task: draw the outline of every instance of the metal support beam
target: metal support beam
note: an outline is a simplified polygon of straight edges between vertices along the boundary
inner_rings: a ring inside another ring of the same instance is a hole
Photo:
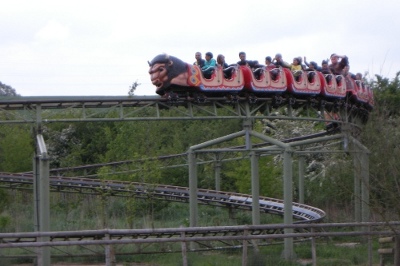
[[[244,130],[218,138],[196,145],[195,145],[191,147],[190,148],[191,151],[194,151],[214,145],[227,141],[231,140],[238,137],[245,135],[245,131]]]
[[[37,143],[37,153],[38,163],[36,166],[36,171],[39,175],[36,175],[35,198],[37,202],[37,209],[34,213],[39,216],[34,219],[38,222],[37,228],[39,232],[50,232],[50,197],[49,168],[49,160],[45,143],[42,135],[38,134],[36,139]],[[38,265],[45,266],[50,266],[50,247],[43,246],[38,248],[38,254],[37,259]],[[48,241],[50,240],[48,236],[42,236],[39,241]]]
[[[259,201],[260,191],[259,170],[259,156],[253,151],[250,156],[251,158],[251,177],[252,199],[252,224],[255,225],[259,225],[260,223],[260,206]]]
[[[293,218],[292,214],[293,210],[293,196],[292,192],[293,188],[292,181],[292,151],[286,148],[283,154],[284,160],[284,219],[284,224],[289,225],[293,224]],[[293,238],[284,238],[284,248],[283,255],[286,260],[291,260],[295,258],[293,240]],[[285,228],[284,231],[285,234],[289,234],[293,233],[293,228]]]
[[[369,184],[369,155],[365,152],[361,154],[361,176],[362,180],[361,189],[361,218],[362,222],[369,222],[370,220],[370,208],[369,193],[370,189]]]
[[[197,227],[198,225],[198,205],[197,201],[198,185],[197,169],[196,156],[194,152],[190,150],[189,150],[188,154],[189,172],[189,204],[190,218],[189,216],[190,227]],[[195,242],[190,242],[190,246],[191,250],[196,250],[197,246]]]
[[[370,190],[369,183],[369,156],[370,152],[368,148],[367,148],[361,143],[356,139],[350,135],[349,139],[360,152],[356,153],[357,156],[353,156],[358,158],[359,163],[359,167],[360,191],[361,198],[360,203],[360,221],[365,222],[369,222],[370,218],[370,213],[369,190]]]
[[[221,172],[221,165],[220,154],[218,153],[216,153],[215,158],[214,168],[215,174],[215,188],[217,191],[221,191],[221,176],[220,178]]]
[[[40,175],[39,174],[40,165],[39,167],[39,158],[36,152],[33,157],[33,183],[34,211],[34,229],[35,231],[39,231],[39,183],[40,185],[39,179]]]
[[[190,219],[190,227],[194,227],[198,226],[198,214],[197,193],[198,187],[197,172],[196,156],[193,151],[189,150],[188,154],[189,170],[189,197]]]
[[[362,144],[358,140],[351,136],[349,136],[350,143],[355,151],[353,155],[354,173],[354,182],[355,204],[355,222],[368,222],[370,218],[369,185],[369,155],[370,151]]]
[[[42,105],[38,104],[36,106],[36,134],[41,134],[42,132],[42,111],[41,106]]]
[[[298,190],[299,196],[299,203],[304,204],[304,195],[305,191],[304,180],[305,160],[305,157],[303,156],[299,156],[298,163],[298,179],[299,177],[298,184],[299,188],[298,186],[299,192]]]
[[[356,152],[356,153],[353,154],[354,180],[354,212],[355,218],[354,216],[354,221],[359,222],[361,222],[361,167],[360,154]]]

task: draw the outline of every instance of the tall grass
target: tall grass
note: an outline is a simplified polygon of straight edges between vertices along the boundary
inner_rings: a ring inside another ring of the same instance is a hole
[[[148,211],[148,202],[143,200],[114,197],[107,197],[105,201],[101,195],[87,195],[67,193],[51,193],[51,231],[88,230],[109,228],[114,229],[170,228],[184,226],[189,226],[189,208],[187,204],[170,202],[156,202],[154,215]],[[318,239],[317,249],[318,265],[364,265],[367,261],[367,247],[361,240],[344,238],[337,239],[331,238],[329,239]],[[283,246],[281,241],[277,241],[268,246],[261,246],[258,253],[249,248],[248,265],[306,265],[311,259],[311,247],[309,241],[295,244],[295,251],[298,258],[304,261],[289,262],[282,259]],[[1,229],[2,232],[25,232],[34,231],[33,224],[33,212],[32,193],[28,191],[15,191],[9,190],[13,202],[6,211],[13,221]],[[199,226],[237,225],[251,224],[251,212],[200,205],[199,210]],[[104,263],[104,246],[90,246],[80,247],[72,246],[52,249],[53,261]],[[241,265],[242,253],[240,249],[188,253],[189,265]],[[149,263],[151,265],[181,265],[182,257],[179,253],[129,255],[116,257],[118,262],[124,262],[128,265],[135,262]],[[27,255],[34,256],[35,249],[10,249],[0,251],[0,264],[29,262],[33,259],[22,257]],[[132,244],[128,245],[114,245],[115,253],[126,253],[139,252],[143,246]],[[159,251],[180,250],[180,243],[156,245],[152,249]],[[282,218],[275,215],[262,215],[260,221],[264,224],[282,222]],[[64,257],[57,259],[57,255],[93,253],[98,255],[68,259]],[[337,246],[335,244],[350,241],[359,243],[352,248]],[[1,256],[20,255],[19,259],[7,260]],[[374,260],[378,261],[377,254],[374,254]],[[373,250],[377,250],[376,243]]]

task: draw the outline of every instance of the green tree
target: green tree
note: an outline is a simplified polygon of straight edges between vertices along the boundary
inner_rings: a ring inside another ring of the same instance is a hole
[[[33,147],[29,127],[24,125],[22,126],[12,126],[0,125],[0,171],[9,172],[28,171],[32,166]],[[10,195],[4,190],[0,188],[0,230],[3,231],[11,222],[11,217],[6,211],[10,204]],[[0,83],[0,97],[13,96],[19,96],[14,88],[1,82]],[[7,119],[7,115],[6,113],[2,119]]]
[[[393,80],[377,76],[377,81],[372,83],[374,91],[375,101],[374,109],[370,114],[369,120],[361,136],[362,143],[366,143],[367,148],[370,150],[369,160],[371,201],[371,206],[375,213],[380,214],[384,219],[391,220],[398,220],[400,217],[400,207],[398,203],[400,192],[400,166],[398,159],[400,156],[400,115],[399,111],[400,103],[400,72],[398,72]]]
[[[370,83],[372,86],[375,96],[376,107],[374,113],[379,112],[385,112],[387,116],[395,115],[399,115],[400,101],[400,92],[399,94],[400,86],[400,72],[397,72],[395,77],[392,81],[376,74],[376,81],[371,81]]]
[[[283,185],[282,168],[276,165],[275,164],[272,156],[265,156],[259,158],[259,169],[260,195],[269,197],[278,198],[282,198]],[[251,185],[251,175],[250,158],[242,159],[242,160],[229,163],[225,175],[231,179],[233,179],[235,184],[234,191],[246,194],[252,194]]]
[[[47,125],[44,127],[43,134],[45,135],[49,153],[51,156],[51,167],[55,168],[60,167],[75,166],[87,164],[91,164],[104,162],[105,156],[104,156],[107,151],[107,146],[111,140],[106,137],[112,138],[113,134],[114,123],[96,122],[86,122],[84,123],[67,124],[62,123]]]
[[[145,121],[125,122],[116,127],[114,132],[108,132],[106,138],[111,140],[107,146],[106,161],[118,161],[131,160],[139,155],[140,159],[153,158],[161,156],[168,157],[168,155],[184,154],[190,146],[201,143],[214,138],[226,135],[241,129],[237,121],[224,121],[222,126],[221,121],[174,121],[162,120],[160,121]],[[166,168],[162,172],[162,183],[184,186],[188,186],[188,171],[184,166],[179,168]],[[179,156],[162,160],[164,166],[170,166],[176,164],[181,164],[185,161]],[[166,109],[162,115],[168,115],[168,112],[175,112]],[[205,173],[199,170],[200,174]]]
[[[30,171],[32,168],[32,158],[34,151],[33,141],[31,135],[29,126],[23,125],[12,126],[8,125],[0,125],[0,171],[9,172],[19,172]]]
[[[0,96],[19,96],[16,91],[15,89],[8,85],[4,84],[1,81],[0,83]]]
[[[134,81],[130,87],[129,92],[128,90],[128,95],[130,96],[134,96],[134,94],[138,86],[142,84],[138,83],[137,79],[136,81]]]

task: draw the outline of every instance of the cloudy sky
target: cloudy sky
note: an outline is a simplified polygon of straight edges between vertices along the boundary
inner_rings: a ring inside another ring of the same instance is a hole
[[[13,87],[21,96],[104,95],[127,95],[131,84],[137,80],[140,84],[135,95],[154,95],[155,88],[150,82],[147,62],[158,54],[167,53],[193,64],[195,51],[205,53],[210,50],[215,56],[220,53],[224,54],[228,63],[237,63],[239,51],[245,51],[248,59],[264,62],[265,56],[281,53],[286,61],[291,62],[294,56],[306,56],[308,61],[320,62],[332,53],[345,54],[350,58],[351,72],[369,72],[371,79],[376,74],[392,79],[400,69],[400,1],[394,0],[373,1],[369,0],[359,1],[344,0],[326,1],[311,0],[305,1],[294,0],[276,1],[263,0],[229,1],[182,1],[178,0],[128,1],[48,0],[2,1],[0,12],[0,81]]]

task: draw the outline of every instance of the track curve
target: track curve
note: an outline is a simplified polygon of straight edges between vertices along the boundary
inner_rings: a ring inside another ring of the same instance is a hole
[[[148,198],[149,193],[155,199],[159,200],[189,203],[189,188],[185,187],[166,185],[159,185],[144,183],[110,180],[103,180],[83,178],[66,177],[50,176],[50,189],[54,192],[62,192],[92,194],[98,195],[106,191],[110,196]],[[252,195],[204,189],[198,189],[197,199],[200,204],[251,211],[252,207]],[[320,222],[326,215],[323,210],[307,205],[294,202],[292,214],[297,223]],[[25,174],[0,173],[0,187],[12,189],[33,189],[33,174]],[[283,216],[284,214],[284,200],[261,196],[259,199],[260,212]]]

